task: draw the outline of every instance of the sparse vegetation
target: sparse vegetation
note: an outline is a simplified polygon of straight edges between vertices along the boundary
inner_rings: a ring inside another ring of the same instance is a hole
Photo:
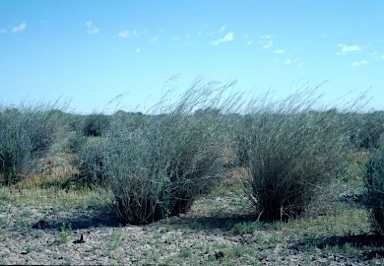
[[[14,254],[24,254],[19,263],[38,263],[33,259],[37,252],[49,252],[51,261],[46,263],[77,263],[88,253],[99,264],[230,264],[254,265],[275,264],[330,264],[337,258],[338,263],[382,263],[384,197],[382,133],[383,112],[361,113],[344,108],[320,108],[312,90],[303,90],[284,100],[273,102],[267,97],[262,97],[245,107],[238,96],[227,96],[232,84],[223,85],[197,82],[176,102],[164,99],[147,114],[119,111],[112,115],[100,114],[78,115],[44,107],[0,107],[0,240],[0,261],[4,264],[13,264]],[[83,230],[90,230],[92,248],[79,242]],[[33,229],[32,225],[41,219],[46,220],[49,226],[43,230]],[[6,248],[21,242],[22,248],[13,254],[13,248]],[[333,211],[324,211],[324,207],[331,207]]]
[[[225,87],[216,92],[212,84],[207,85],[195,83],[174,106],[164,106],[163,102],[158,108],[166,112],[167,114],[153,115],[144,123],[139,124],[135,121],[129,121],[124,124],[112,123],[110,130],[105,136],[103,145],[106,174],[115,197],[118,213],[127,223],[140,224],[187,212],[198,197],[209,192],[222,176],[220,171],[222,155],[226,148],[223,144],[225,127],[221,126],[223,116],[220,112],[225,109],[216,103],[221,102],[220,95]],[[197,107],[200,110],[194,113]]]

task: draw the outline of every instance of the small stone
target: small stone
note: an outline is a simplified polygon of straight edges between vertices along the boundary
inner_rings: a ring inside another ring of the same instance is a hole
[[[42,220],[38,221],[35,225],[32,226],[33,229],[44,229],[48,227],[49,227],[49,223],[48,222],[44,220]]]

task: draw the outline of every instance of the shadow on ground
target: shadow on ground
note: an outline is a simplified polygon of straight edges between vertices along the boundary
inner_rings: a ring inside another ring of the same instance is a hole
[[[48,222],[47,230],[61,230],[62,225],[68,226],[70,223],[72,230],[90,229],[100,227],[117,227],[122,225],[119,218],[114,212],[110,211],[101,210],[90,207],[85,210],[76,210],[68,212],[59,212],[47,217],[45,220]]]
[[[313,243],[317,243],[314,246],[322,250],[328,248],[336,247],[343,251],[343,250],[347,253],[349,253],[345,250],[347,245],[350,247],[356,248],[362,251],[361,255],[370,260],[371,259],[379,257],[384,257],[384,238],[379,235],[375,234],[361,234],[363,235],[343,236],[335,236],[327,237],[316,239],[308,239],[308,241],[304,241],[292,247],[294,249],[305,249],[305,247],[309,245],[313,246]]]

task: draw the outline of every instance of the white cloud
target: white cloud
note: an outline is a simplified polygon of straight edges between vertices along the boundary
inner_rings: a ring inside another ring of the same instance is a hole
[[[12,28],[12,32],[16,33],[21,32],[26,28],[26,23],[24,22],[18,26],[16,26]]]
[[[153,43],[158,42],[156,41],[160,38],[157,36],[156,36],[152,38],[151,41]]]
[[[269,35],[264,35],[260,37],[260,42],[258,43],[262,44],[262,48],[265,49],[269,48],[273,46],[273,40],[275,37],[274,35],[268,34]]]
[[[264,49],[271,48],[269,47],[273,46],[273,41],[268,41],[266,42],[262,42],[264,43],[263,48]]]
[[[200,30],[199,30],[198,34],[200,35],[211,36],[216,35],[216,34],[225,32],[226,28],[226,25],[222,25],[224,26],[221,26],[219,30],[215,31],[208,32],[204,32]]]
[[[136,50],[136,53],[140,53],[141,49],[140,51],[140,48],[136,48],[135,52]]]
[[[0,33],[2,34],[7,32],[7,30],[2,28],[1,30],[0,28]]]
[[[276,37],[270,34],[267,35],[264,35],[259,38],[262,39],[272,39]]]
[[[281,54],[286,52],[283,50],[274,50],[273,53],[277,54]]]
[[[283,63],[289,65],[287,64],[291,64],[291,60],[289,59],[288,59],[283,62]]]
[[[248,40],[246,43],[247,45],[251,45],[252,44],[252,40]]]
[[[228,33],[222,38],[215,41],[211,42],[211,45],[217,45],[221,43],[228,42],[232,41],[233,39],[234,34],[231,32]]]
[[[384,60],[384,53],[380,58]]]
[[[363,50],[361,49],[363,48],[357,45],[348,46],[344,44],[338,44],[338,47],[341,47],[341,51],[336,53],[339,55],[342,54],[346,54],[351,52]]]
[[[98,34],[99,33],[99,29],[95,27],[94,27],[90,29],[89,28],[88,33],[93,34]]]
[[[126,31],[122,31],[119,33],[119,37],[125,39],[129,37],[130,35],[128,30],[124,30]]]
[[[368,61],[364,60],[360,60],[362,61],[356,61],[352,62],[352,67],[356,67],[362,65],[368,64]]]
[[[94,27],[92,21],[87,21],[85,24],[85,25],[88,29],[87,33],[88,32],[90,34],[95,34],[99,33],[99,29],[96,27]]]

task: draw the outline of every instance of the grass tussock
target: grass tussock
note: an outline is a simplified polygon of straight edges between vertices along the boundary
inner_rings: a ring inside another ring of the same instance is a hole
[[[49,149],[53,143],[56,135],[65,128],[61,118],[62,112],[49,105],[47,106],[35,105],[37,106],[4,107],[0,107],[0,169],[3,173],[4,177],[4,183],[7,185],[13,184],[22,179],[26,172],[32,168],[31,161],[44,155]]]
[[[218,88],[213,84],[203,84],[196,81],[176,104],[166,104],[162,103],[157,107],[162,113],[158,115],[150,115],[144,121],[139,117],[134,117],[130,120],[120,116],[113,122],[110,131],[106,133],[103,143],[105,154],[104,161],[106,174],[115,197],[118,214],[128,223],[140,224],[187,212],[198,197],[203,194],[208,193],[221,177],[222,155],[225,151],[225,129],[222,122],[224,114],[232,103],[228,100],[223,102],[222,95],[223,91],[228,89],[228,86]]]
[[[241,167],[246,168],[246,174],[243,179],[243,189],[253,204],[255,212],[259,214],[259,218],[264,221],[285,220],[299,216],[306,212],[310,206],[330,183],[334,179],[343,171],[346,155],[350,152],[348,134],[341,118],[347,116],[334,110],[313,110],[318,99],[315,95],[315,91],[306,88],[280,101],[271,101],[267,95],[249,106],[250,113],[243,117],[238,135],[237,152]]]
[[[375,232],[383,236],[384,236],[384,150],[382,147],[381,149],[373,153],[370,157],[368,161],[365,165],[364,182],[365,191],[364,196],[364,201],[369,211],[371,224]]]

